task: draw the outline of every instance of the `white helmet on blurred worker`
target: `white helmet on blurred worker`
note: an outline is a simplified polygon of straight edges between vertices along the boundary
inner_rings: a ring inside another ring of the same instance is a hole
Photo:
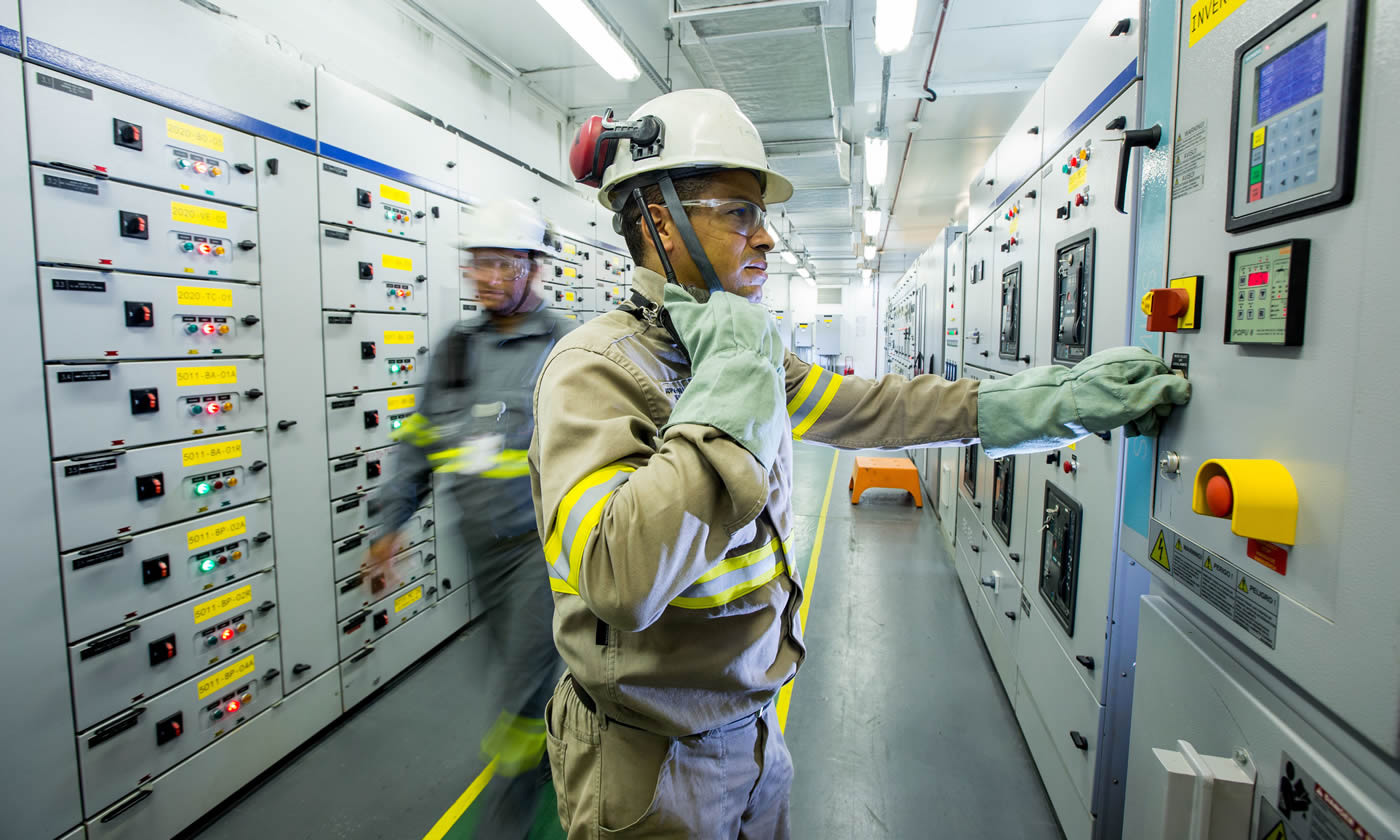
[[[675,91],[656,98],[639,107],[626,122],[613,122],[609,115],[591,117],[580,130],[570,153],[571,170],[580,182],[600,187],[599,201],[615,213],[627,202],[629,182],[641,176],[669,171],[674,179],[717,169],[745,169],[759,176],[766,205],[789,200],[794,190],[789,180],[769,167],[760,136],[750,120],[726,92],[709,88]]]
[[[538,252],[544,251],[546,238],[549,228],[544,216],[530,206],[516,199],[493,199],[475,209],[469,230],[459,246],[464,249],[490,248]]]

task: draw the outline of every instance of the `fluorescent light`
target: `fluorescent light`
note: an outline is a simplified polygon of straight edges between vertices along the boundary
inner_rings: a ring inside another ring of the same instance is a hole
[[[873,132],[866,135],[864,145],[866,187],[877,190],[885,181],[888,168],[888,137]]]
[[[809,270],[805,267],[797,267],[797,273],[801,276],[805,278],[810,278],[811,275]]]
[[[873,272],[872,268],[865,268],[861,270],[862,279],[867,283],[871,280]]]
[[[874,259],[876,255],[876,245],[872,243],[865,245],[863,252],[864,258],[866,261],[870,261]]]
[[[876,5],[875,36],[875,44],[881,55],[888,56],[901,52],[909,46],[916,19],[917,7],[917,0],[877,0]]]
[[[796,254],[789,250],[785,250],[780,253],[780,255],[783,261],[791,265],[796,265],[798,261]]]
[[[540,6],[613,78],[620,81],[634,81],[640,77],[640,68],[619,42],[594,13],[582,0],[537,0]]]
[[[877,208],[869,208],[864,211],[864,231],[866,236],[873,237],[878,235],[882,219],[882,212]]]

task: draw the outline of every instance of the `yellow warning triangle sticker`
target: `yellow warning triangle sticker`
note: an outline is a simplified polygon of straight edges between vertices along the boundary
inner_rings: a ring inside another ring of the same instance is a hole
[[[1165,540],[1165,532],[1159,532],[1157,540],[1150,554],[1151,559],[1164,569],[1170,571],[1170,562]]]
[[[1287,840],[1287,836],[1284,823],[1281,820],[1262,840]]]
[[[1246,579],[1242,577],[1238,585],[1238,589],[1242,592],[1248,593],[1249,589]]]
[[[1204,564],[1204,568],[1208,570],[1213,570],[1213,564],[1210,558],[1206,557]]]

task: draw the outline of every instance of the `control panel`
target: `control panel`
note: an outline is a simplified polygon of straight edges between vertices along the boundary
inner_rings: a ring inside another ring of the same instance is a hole
[[[437,594],[436,575],[428,574],[405,584],[343,620],[340,626],[340,654],[343,659],[352,656],[366,645],[383,636],[431,606]],[[425,548],[431,553],[431,543]],[[424,549],[413,549],[415,553]]]
[[[327,160],[321,160],[318,176],[322,221],[372,232],[386,236],[422,242],[425,238],[426,196],[422,190],[389,180],[375,174]]]
[[[1057,243],[1054,253],[1055,275],[1052,326],[1053,344],[1051,359],[1057,363],[1073,365],[1087,357],[1091,352],[1093,317],[1095,229],[1091,229]]]
[[[322,294],[324,309],[355,310],[423,314],[427,309],[427,282],[425,249],[420,243],[393,240],[386,237],[323,223],[321,241]]]
[[[1340,0],[1321,0],[1298,7],[1295,14],[1282,16],[1237,48],[1234,58],[1234,108],[1231,114],[1231,155],[1226,229],[1232,231],[1251,229],[1350,202],[1354,188],[1360,99],[1363,3]]]
[[[1045,489],[1043,515],[1041,526],[1041,566],[1038,587],[1040,595],[1059,624],[1070,637],[1074,636],[1077,603],[1081,530],[1083,510],[1079,503],[1055,486],[1048,483]]]
[[[342,619],[348,618],[358,611],[369,608],[391,591],[393,587],[412,583],[429,575],[433,570],[436,557],[432,543],[422,543],[399,553],[390,562],[390,571],[357,572],[336,584],[337,615]]]
[[[429,357],[427,316],[371,313],[346,311],[324,313],[323,333],[326,356],[326,387],[329,392],[336,393],[409,386],[426,382]]]
[[[992,491],[991,524],[1006,544],[1012,544],[1012,524],[1014,512],[1015,488],[1015,462],[1013,457],[1004,457],[992,461]]]
[[[1022,307],[1022,264],[1018,262],[1004,269],[1002,273],[1000,300],[1000,328],[999,357],[1004,360],[1029,363],[1030,357],[1021,353]]]
[[[1235,344],[1298,346],[1303,344],[1308,272],[1311,243],[1305,238],[1236,251],[1230,254],[1227,292],[1225,342]]]
[[[337,456],[359,451],[367,451],[381,448],[393,444],[395,434],[407,419],[421,408],[422,388],[411,388],[359,393],[336,394],[327,398],[327,418],[330,452]]]

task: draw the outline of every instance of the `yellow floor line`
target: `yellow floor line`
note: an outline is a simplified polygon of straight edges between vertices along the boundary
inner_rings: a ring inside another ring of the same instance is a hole
[[[813,590],[837,467],[840,451],[834,451],[829,475],[804,584],[804,598],[800,610],[800,624],[805,639],[808,627],[808,615],[812,601]],[[784,733],[792,693],[796,679],[788,683],[781,689],[775,708],[780,728]]]
[[[494,758],[487,766],[443,815],[425,836],[422,840],[441,840],[473,803],[494,775],[498,759]]]

